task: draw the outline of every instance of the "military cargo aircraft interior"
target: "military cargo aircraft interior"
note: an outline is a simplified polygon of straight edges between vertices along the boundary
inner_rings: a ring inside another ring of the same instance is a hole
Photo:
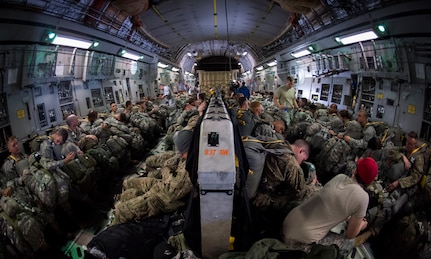
[[[201,258],[205,259],[270,258],[431,258],[431,27],[431,0],[67,0],[0,0],[0,231],[0,258],[116,258]]]

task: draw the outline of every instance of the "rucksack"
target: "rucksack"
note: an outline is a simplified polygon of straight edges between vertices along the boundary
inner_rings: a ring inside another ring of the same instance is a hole
[[[69,175],[72,184],[76,184],[79,188],[81,194],[85,194],[89,192],[95,184],[98,178],[98,170],[96,170],[97,162],[91,155],[87,154],[78,154],[75,159],[70,161],[63,166],[61,169]]]
[[[32,140],[30,144],[30,148],[32,153],[35,152],[39,152],[40,150],[40,146],[45,140],[50,139],[50,137],[46,135],[41,135],[43,136],[38,136]]]
[[[319,180],[322,176],[322,182],[326,183],[324,179],[328,180],[339,173],[343,173],[343,171],[347,165],[347,156],[351,149],[349,145],[343,140],[335,137],[332,137],[325,142],[321,151],[316,155],[315,164],[317,168],[318,176]]]
[[[4,236],[8,238],[21,255],[19,257],[28,258],[33,258],[35,252],[41,248],[45,243],[44,230],[44,226],[39,220],[37,216],[30,211],[23,208],[13,216],[4,211],[0,211],[0,230]]]
[[[254,198],[260,183],[264,167],[265,161],[267,155],[269,150],[263,147],[264,141],[251,137],[247,137],[242,140],[248,162],[250,171],[251,170],[247,176],[246,182],[246,186],[248,198]]]
[[[114,135],[109,138],[103,146],[108,148],[112,155],[116,157],[119,161],[126,162],[127,159],[126,159],[129,153],[128,147],[128,143],[123,138]]]
[[[51,172],[51,171],[44,168],[37,162],[33,162],[28,171],[29,175],[24,178],[24,184],[29,187],[30,192],[34,194],[46,208],[53,211],[57,204],[61,204],[66,202],[69,198],[69,182],[70,180],[66,173],[59,169],[55,172]]]
[[[86,154],[90,155],[92,157],[97,161],[97,166],[100,170],[100,172],[103,176],[104,177],[108,177],[116,175],[119,171],[120,168],[118,160],[115,156],[113,156],[109,149],[106,145],[100,145],[102,146],[97,146],[87,150]]]
[[[395,238],[397,239],[402,251],[407,253],[404,255],[408,255],[413,258],[417,258],[416,254],[420,252],[422,247],[427,243],[430,237],[430,224],[428,221],[424,212],[416,212],[409,215],[404,216],[398,223],[397,228],[397,234]]]
[[[168,214],[163,214],[161,215],[138,221],[131,221],[119,224],[112,225],[103,231],[97,234],[87,245],[86,255],[87,254],[93,255],[98,258],[121,258],[136,259],[153,258],[154,248],[160,243],[166,240],[167,233],[170,219]]]
[[[364,127],[364,132],[368,126],[373,126],[376,132],[376,136],[378,137],[382,137],[389,128],[389,126],[386,122],[382,121],[375,121],[371,122],[367,122]]]
[[[383,146],[384,146],[386,142],[390,141],[396,146],[400,147],[405,145],[406,138],[406,134],[405,133],[401,128],[395,127],[389,127],[384,133],[382,137],[381,135],[381,141]]]

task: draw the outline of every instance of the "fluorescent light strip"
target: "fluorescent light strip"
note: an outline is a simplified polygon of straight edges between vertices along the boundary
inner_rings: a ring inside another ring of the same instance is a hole
[[[378,36],[371,30],[372,31],[368,31],[353,35],[345,37],[340,38],[341,43],[345,45],[358,42],[370,40],[378,38]]]
[[[259,70],[263,70],[263,66],[258,66],[260,67],[256,67],[256,70],[261,71]]]
[[[302,57],[308,55],[312,53],[309,50],[305,49],[297,52],[292,52],[291,55],[296,58]]]
[[[67,46],[72,47],[84,49],[87,49],[91,47],[93,43],[92,41],[83,40],[79,40],[74,38],[65,36],[57,35],[52,42],[52,44],[59,45]]]
[[[175,72],[179,71],[179,68],[174,67],[173,66],[172,71]]]
[[[161,68],[165,68],[169,66],[160,62],[158,62],[157,66]]]
[[[137,60],[142,59],[142,56],[141,56],[134,54],[130,53],[126,51],[125,53],[121,55],[122,57],[134,60]]]
[[[277,65],[277,61],[275,59],[274,61],[267,63],[267,65],[272,67],[273,66]]]

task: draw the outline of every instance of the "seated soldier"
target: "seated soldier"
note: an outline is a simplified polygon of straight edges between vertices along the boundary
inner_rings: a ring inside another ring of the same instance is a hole
[[[80,122],[78,118],[75,114],[70,114],[66,119],[66,123],[67,125],[66,130],[68,130],[69,138],[68,136],[68,141],[70,141],[76,144],[78,144],[79,140],[81,139],[83,135],[82,134],[80,126],[79,128]]]
[[[111,134],[112,135],[130,134],[131,131],[127,123],[127,116],[123,113],[116,113],[115,115],[111,116],[104,120],[103,125],[104,123],[108,127]]]
[[[249,100],[245,97],[239,97],[238,100],[238,106],[239,106],[236,114],[238,122],[238,126],[239,130],[241,136],[250,136],[253,130],[255,124],[254,117],[252,113],[249,109]]]
[[[418,137],[417,133],[412,131],[407,136],[406,146],[398,151],[398,156],[404,163],[405,170],[408,174],[394,181],[386,188],[388,192],[392,192],[394,190],[398,188],[405,190],[412,187],[416,186],[425,174],[425,163],[424,152],[426,152],[426,149],[422,150],[418,142]]]
[[[40,161],[43,167],[49,170],[55,170],[62,167],[66,163],[73,160],[77,154],[74,152],[68,152],[63,158],[62,151],[63,145],[67,140],[68,136],[68,132],[63,128],[59,128],[54,130],[48,139],[45,140],[41,143],[39,152],[41,156],[41,160]]]
[[[131,178],[123,182],[123,190],[118,201],[115,206],[115,219],[114,224],[118,224],[131,220],[139,220],[164,213],[168,213],[173,212],[185,204],[184,198],[192,189],[192,183],[190,179],[189,174],[185,168],[189,149],[192,139],[193,134],[192,130],[181,130],[176,133],[174,137],[174,143],[176,148],[176,152],[170,151],[148,157],[145,161],[147,169],[153,168],[155,171],[150,171],[146,177]],[[155,168],[161,168],[159,171]]]
[[[367,227],[368,223],[365,217],[369,201],[368,193],[363,188],[367,186],[374,180],[378,172],[378,168],[376,162],[371,158],[362,158],[357,161],[357,168],[351,177],[344,174],[337,175],[332,180],[325,184],[323,188],[309,199],[293,209],[286,217],[283,223],[282,232],[283,241],[291,247],[295,249],[299,249],[309,252],[314,243],[326,245],[336,244],[340,247],[343,258],[347,256],[353,248],[353,239],[363,230]],[[336,234],[329,231],[342,222],[347,222],[347,227],[345,232],[341,234]]]
[[[16,136],[12,136],[8,138],[7,145],[10,154],[5,160],[1,167],[0,182],[1,186],[0,193],[0,203],[2,210],[0,217],[0,229],[4,230],[11,229],[13,231],[4,231],[4,235],[12,242],[23,258],[32,258],[35,252],[44,249],[47,244],[45,239],[44,232],[45,225],[54,221],[54,215],[46,211],[42,211],[37,202],[33,199],[33,195],[25,185],[23,180],[32,176],[27,173],[29,165],[28,158],[21,153]]]
[[[285,140],[285,136],[284,135],[287,127],[285,121],[281,119],[279,120],[275,120],[270,123],[271,124],[263,123],[258,123],[253,130],[252,134],[251,135],[255,137],[260,136],[265,136],[269,138],[274,139]]]
[[[108,125],[103,123],[103,119],[98,117],[99,116],[98,112],[94,110],[90,110],[87,116],[87,121],[83,122],[80,126],[83,134],[87,136],[91,136],[94,140],[99,141],[100,139],[101,143],[104,143],[108,139],[110,134],[108,130]]]
[[[337,135],[338,138],[344,138],[345,135],[351,137],[355,139],[359,139],[361,138],[362,130],[362,126],[355,120],[351,120],[351,116],[349,112],[346,110],[342,110],[338,113],[344,125],[344,129],[338,131],[331,131],[329,132],[333,135]]]
[[[357,139],[356,139],[351,136],[346,135],[343,137],[344,139],[354,151],[356,155],[360,156],[364,153],[371,138],[376,137],[376,132],[373,126],[369,125],[368,122],[368,112],[364,110],[359,110],[357,116],[356,120],[362,127],[362,131],[361,138]]]
[[[262,231],[269,233],[276,231],[272,234],[278,235],[282,221],[289,211],[304,199],[307,199],[315,193],[315,186],[318,178],[314,175],[312,180],[307,184],[301,165],[308,158],[310,150],[308,145],[303,139],[298,139],[292,144],[285,142],[271,144],[266,146],[267,149],[278,150],[281,154],[276,154],[268,153],[266,157],[261,179],[254,200],[252,200],[253,207],[264,220],[262,223]]]

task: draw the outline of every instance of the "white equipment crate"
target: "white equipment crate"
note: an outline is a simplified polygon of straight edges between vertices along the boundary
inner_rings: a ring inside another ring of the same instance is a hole
[[[233,203],[233,192],[236,179],[234,140],[233,127],[229,115],[221,98],[212,97],[200,127],[199,157],[198,168],[198,181],[200,193],[201,238],[202,258],[216,258],[223,253],[228,251],[232,223]]]

